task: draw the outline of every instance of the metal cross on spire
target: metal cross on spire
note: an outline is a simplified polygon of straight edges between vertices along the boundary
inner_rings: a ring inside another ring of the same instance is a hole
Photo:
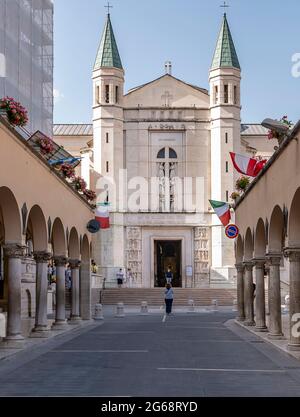
[[[225,2],[227,1],[224,1],[223,5],[222,5],[219,7],[224,8],[224,14],[226,14],[226,8],[227,8],[231,7]]]
[[[114,7],[110,5],[109,0],[107,4],[107,5],[104,7],[108,9],[108,16],[110,13],[110,9]]]

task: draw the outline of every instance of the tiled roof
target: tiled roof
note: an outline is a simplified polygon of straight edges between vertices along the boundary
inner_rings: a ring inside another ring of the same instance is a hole
[[[244,136],[260,136],[262,135],[267,136],[268,134],[268,129],[264,128],[262,125],[258,124],[242,124],[241,127],[241,135]]]
[[[215,52],[211,69],[215,69],[223,67],[231,67],[240,69],[240,65],[230,30],[226,16],[224,13],[224,17]]]
[[[98,51],[94,67],[94,70],[104,67],[111,67],[116,68],[123,69],[122,64],[114,34],[109,13],[107,19],[102,37]]]
[[[93,136],[93,124],[55,124],[53,127],[53,132],[54,136]],[[259,136],[264,135],[265,137],[268,133],[268,130],[259,124],[241,124],[241,136]]]
[[[91,124],[54,124],[53,127],[53,132],[54,136],[92,136],[93,134],[93,125]]]

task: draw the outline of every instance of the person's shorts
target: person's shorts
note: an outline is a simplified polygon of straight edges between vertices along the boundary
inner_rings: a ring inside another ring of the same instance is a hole
[[[123,284],[123,280],[122,279],[118,279],[118,285],[122,285]]]

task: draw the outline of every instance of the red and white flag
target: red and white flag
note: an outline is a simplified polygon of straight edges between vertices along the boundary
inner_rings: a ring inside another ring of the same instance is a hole
[[[253,158],[230,152],[230,155],[234,166],[237,171],[242,174],[253,177],[256,177],[264,167],[267,161],[268,160],[263,160],[259,161]]]
[[[100,206],[96,208],[96,213],[95,217],[99,224],[101,229],[109,229],[110,227],[109,211],[108,206]]]

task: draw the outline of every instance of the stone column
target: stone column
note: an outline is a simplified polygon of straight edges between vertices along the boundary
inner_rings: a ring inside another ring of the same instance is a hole
[[[8,348],[19,349],[24,346],[24,339],[21,333],[21,275],[22,259],[25,254],[25,250],[26,248],[20,245],[6,245],[4,248],[4,253],[7,258],[8,266],[7,276],[8,286],[8,303],[7,326],[7,335],[3,342],[2,347]]]
[[[281,254],[269,254],[268,256],[270,267],[270,277],[269,282],[270,286],[269,291],[269,308],[270,312],[269,325],[269,332],[268,337],[271,339],[283,339],[282,327],[281,306],[280,274]]]
[[[91,279],[90,262],[88,261],[82,261],[80,269],[80,310],[81,316],[83,320],[91,320],[92,316],[91,309]]]
[[[245,267],[244,289],[245,307],[245,314],[246,318],[244,324],[247,326],[253,326],[255,325],[254,316],[254,308],[253,287],[253,263],[250,261],[248,261],[243,263]]]
[[[55,257],[54,259],[56,267],[56,315],[55,322],[53,325],[53,330],[65,330],[68,325],[66,321],[65,298],[65,274],[66,268],[67,258],[63,256],[59,257]]]
[[[240,264],[236,264],[237,274],[237,290],[238,314],[237,321],[241,321],[241,322],[245,321],[245,310],[244,289],[244,266],[241,262]]]
[[[72,283],[72,303],[71,318],[70,322],[75,324],[81,321],[80,312],[80,280],[79,275],[80,261],[78,260],[69,260],[69,263],[71,267],[71,271],[72,277],[71,275]]]
[[[36,337],[41,338],[50,336],[49,335],[48,320],[47,316],[48,306],[48,263],[51,258],[51,254],[46,252],[35,252],[34,256],[36,263],[36,304],[35,323],[35,327],[32,332],[31,337]]]
[[[255,269],[256,284],[255,305],[255,319],[256,325],[255,330],[262,332],[268,331],[266,324],[266,319],[265,296],[265,279],[264,275],[265,259],[254,259]]]
[[[287,249],[285,253],[289,258],[290,265],[289,270],[290,292],[290,304],[289,308],[290,320],[290,338],[288,346],[288,350],[295,350],[300,351],[300,248],[298,249]]]
[[[268,290],[267,304],[266,309],[266,315],[269,316],[270,312],[270,291],[269,293],[270,285],[270,266],[268,261],[266,261],[265,267],[267,276]]]

